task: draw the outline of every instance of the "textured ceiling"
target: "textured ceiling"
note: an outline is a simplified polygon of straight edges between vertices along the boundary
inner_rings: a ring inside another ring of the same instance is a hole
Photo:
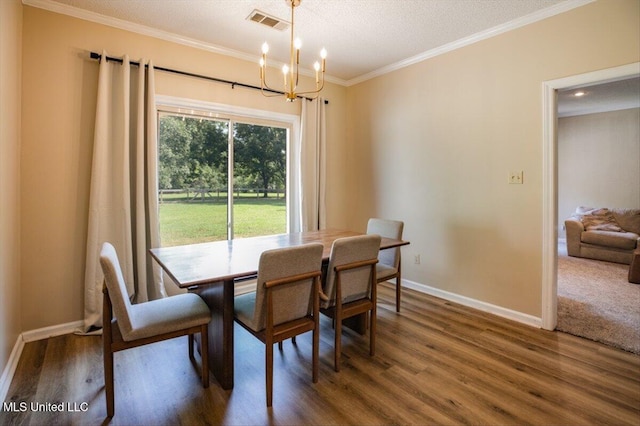
[[[301,5],[295,9],[295,32],[303,41],[301,63],[309,69],[323,46],[328,50],[327,71],[330,81],[347,85],[430,55],[464,41],[469,42],[508,30],[582,5],[592,0],[302,0]],[[285,20],[290,21],[290,9],[285,0],[24,0],[24,4],[30,5],[147,33],[151,30],[158,31],[158,35],[181,40],[212,50],[251,60],[258,60],[262,43],[267,40],[271,46],[270,59],[282,63],[288,60],[289,31],[278,31],[247,20],[247,16],[255,9]]]

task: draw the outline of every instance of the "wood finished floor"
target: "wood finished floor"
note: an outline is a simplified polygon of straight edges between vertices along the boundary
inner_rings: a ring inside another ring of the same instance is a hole
[[[311,383],[310,333],[298,337],[297,347],[286,341],[282,354],[275,347],[273,408],[265,408],[264,345],[236,325],[235,351],[236,374],[234,391],[223,391],[213,379],[209,389],[202,389],[197,373],[188,358],[186,337],[121,352],[115,355],[115,415],[110,424],[120,425],[181,424],[196,425],[219,424],[259,425],[274,424],[421,424],[574,424],[640,425],[640,356],[566,334],[539,330],[406,289],[400,315],[395,312],[392,286],[381,285],[379,293],[377,356],[368,356],[368,339],[348,331],[343,334],[342,372],[334,373],[332,366],[333,332],[330,320],[322,319],[319,383]],[[103,424],[106,414],[100,337],[66,335],[26,344],[0,415],[1,425]],[[19,412],[20,403],[65,404],[66,408],[88,409],[84,412]],[[7,411],[6,402],[16,402],[17,412]]]

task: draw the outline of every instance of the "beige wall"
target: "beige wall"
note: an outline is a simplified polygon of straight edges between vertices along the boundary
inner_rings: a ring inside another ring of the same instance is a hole
[[[636,208],[640,208],[640,108],[562,118],[558,120],[558,230],[561,237],[566,235],[563,229],[564,220],[574,212],[577,206]]]
[[[20,183],[19,179],[20,169],[21,77],[22,6],[19,0],[2,0],[0,4],[0,377],[5,370],[11,352],[21,331],[20,316],[20,304],[21,286],[19,265],[20,261]]]
[[[257,64],[217,55],[204,51],[29,7],[24,7],[23,77],[24,81],[23,102],[24,107],[22,165],[22,250],[21,277],[24,301],[22,305],[22,330],[28,330],[80,320],[83,314],[83,288],[90,170],[97,84],[98,62],[88,59],[88,51],[105,51],[112,56],[129,55],[132,61],[144,57],[153,59],[155,65],[208,75],[230,80],[256,84],[259,76]],[[156,72],[157,93],[287,113],[299,113],[300,103],[289,104],[278,98],[264,98],[259,92],[165,73]],[[330,178],[329,185],[339,188],[329,193],[329,206],[343,206],[345,197],[336,183],[344,180],[341,160],[346,131],[345,104],[346,88],[329,84],[324,94],[329,101],[328,117],[331,127],[328,132]],[[331,207],[328,219],[331,226],[344,226],[342,207]]]
[[[596,2],[368,81],[349,89],[349,154],[351,180],[359,190],[353,202],[348,225],[359,226],[371,215],[405,220],[405,236],[412,244],[403,250],[403,277],[412,281],[537,317],[541,317],[542,242],[542,82],[563,77],[635,62],[640,59],[640,3],[636,0],[606,0]],[[508,185],[507,176],[510,170],[524,170],[524,185]],[[413,257],[421,255],[421,265],[415,265]]]

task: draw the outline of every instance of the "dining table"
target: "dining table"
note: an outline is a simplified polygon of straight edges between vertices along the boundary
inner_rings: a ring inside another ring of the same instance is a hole
[[[208,348],[199,348],[208,352],[210,370],[222,388],[228,390],[234,387],[234,284],[257,276],[260,256],[266,250],[296,246],[309,243],[320,243],[324,246],[323,255],[323,263],[327,264],[333,242],[339,238],[363,235],[359,232],[335,229],[320,230],[241,238],[150,249],[150,254],[177,286],[200,295],[210,308],[212,314],[208,329]],[[382,237],[380,250],[400,247],[410,243],[406,241]],[[364,335],[366,321],[362,317],[359,322],[350,326]]]

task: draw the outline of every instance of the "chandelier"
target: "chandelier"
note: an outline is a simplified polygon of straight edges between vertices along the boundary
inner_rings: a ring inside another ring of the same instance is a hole
[[[294,39],[294,8],[300,5],[301,0],[285,0],[285,2],[291,6],[291,24],[290,47],[290,58],[289,65],[285,64],[282,68],[284,89],[283,91],[287,101],[291,102],[300,96],[312,96],[314,99],[323,88],[324,84],[325,62],[327,51],[323,48],[320,53],[321,63],[316,61],[313,67],[315,71],[315,90],[309,90],[297,92],[299,80],[299,65],[301,42],[298,38]],[[279,94],[266,94],[265,89],[271,92],[280,93],[266,84],[266,78],[267,54],[269,50],[269,45],[265,42],[262,46],[262,56],[260,62],[260,72],[261,90],[263,95],[269,97],[281,95]]]

